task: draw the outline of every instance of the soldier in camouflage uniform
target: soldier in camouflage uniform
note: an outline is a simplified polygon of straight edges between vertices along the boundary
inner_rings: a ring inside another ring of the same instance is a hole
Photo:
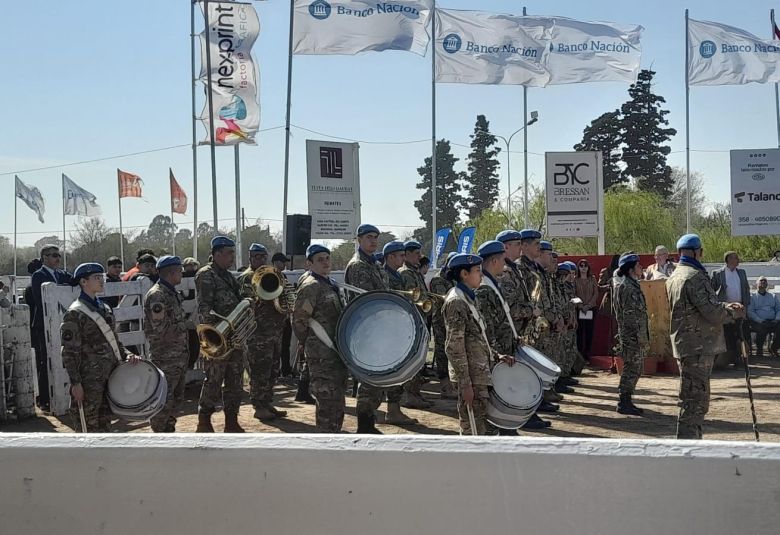
[[[540,240],[541,234],[534,230],[526,230],[519,232],[512,230],[506,230],[501,232],[496,236],[496,240],[503,243],[505,249],[504,272],[498,283],[503,297],[509,307],[515,329],[521,338],[527,331],[533,319],[541,314],[541,310],[532,302],[525,279],[530,273],[523,274],[521,267],[517,262],[521,256],[523,244]]]
[[[618,339],[623,365],[618,391],[620,396],[617,408],[618,413],[629,415],[642,415],[643,410],[635,406],[632,399],[635,388],[643,369],[643,360],[649,347],[649,334],[646,302],[639,283],[644,273],[637,254],[623,254],[619,260],[619,268],[612,280],[613,287],[612,292],[613,307],[618,327]]]
[[[260,300],[252,283],[252,278],[256,270],[268,263],[268,251],[262,244],[254,243],[249,247],[250,265],[240,276],[238,282],[241,288],[241,297],[255,300],[254,311],[257,328],[247,343],[247,361],[250,374],[250,399],[255,410],[254,417],[264,421],[285,417],[287,412],[273,407],[273,388],[279,372],[282,337],[287,316],[276,309],[275,300]],[[275,273],[283,281],[285,280],[282,272],[274,269]]]
[[[677,246],[680,257],[678,266],[665,283],[671,311],[670,334],[674,354],[679,363],[681,375],[679,398],[680,409],[676,435],[678,439],[701,439],[704,418],[709,409],[710,377],[716,354],[726,351],[722,325],[745,316],[745,309],[740,303],[721,303],[701,262],[703,252],[700,238],[693,233],[680,237]]]
[[[449,379],[447,358],[445,350],[446,330],[441,312],[445,296],[454,284],[446,278],[447,263],[439,273],[430,280],[430,291],[433,299],[432,318],[432,327],[434,339],[434,361],[437,377],[440,382],[440,398],[445,399],[457,399],[457,395]],[[447,262],[457,253],[452,252],[447,255]]]
[[[571,300],[575,298],[575,290],[572,277],[573,277],[572,267],[577,268],[570,262],[558,263],[555,281],[565,329],[560,334],[560,352],[562,356],[562,376],[569,379],[573,384],[577,384],[576,380],[571,378],[572,371],[575,361],[577,320],[576,315],[576,307]]]
[[[111,414],[107,399],[107,382],[112,372],[123,358],[133,362],[138,358],[125,349],[116,335],[114,318],[110,307],[96,296],[103,292],[105,273],[104,267],[96,263],[87,263],[78,266],[70,282],[71,286],[80,286],[81,294],[64,315],[60,331],[62,343],[62,361],[71,383],[71,395],[76,403],[82,402],[86,422],[87,432],[110,432]],[[70,411],[75,423],[79,421],[77,406],[73,406]],[[105,335],[101,327],[107,327]]]
[[[406,256],[404,265],[397,271],[403,278],[405,291],[419,289],[421,293],[422,299],[426,299],[427,293],[427,287],[424,278],[419,270],[419,266],[422,245],[413,239],[404,243]],[[421,388],[424,381],[421,371],[411,380],[404,385],[404,394],[402,400],[403,407],[418,409],[424,409],[432,407],[432,403],[423,398],[421,392]],[[422,312],[424,321],[427,325],[427,315]]]
[[[295,401],[301,402],[312,405],[316,404],[316,400],[311,396],[310,389],[310,375],[308,366],[303,348],[303,344],[299,342],[296,352],[296,367],[300,370]],[[311,276],[310,272],[311,264],[307,259],[306,264],[307,270],[301,275],[296,283],[296,291],[303,283],[307,279]]]
[[[240,433],[245,432],[238,422],[238,416],[243,388],[243,350],[234,347],[223,359],[204,359],[204,366],[206,375],[200,395],[198,413],[199,419],[196,432],[214,432],[210,418],[221,401],[224,405],[225,421],[224,432],[229,433]],[[195,280],[198,305],[198,319],[200,324],[217,324],[221,319],[214,315],[228,316],[241,301],[240,288],[238,282],[228,269],[233,265],[235,258],[235,243],[227,237],[217,236],[211,240],[211,249],[212,261],[198,270]]]
[[[299,285],[294,308],[292,325],[299,343],[303,344],[310,375],[310,390],[316,401],[315,423],[317,432],[336,433],[341,431],[344,417],[347,369],[335,349],[336,328],[342,309],[342,304],[338,288],[333,280],[329,278],[330,270],[330,251],[322,245],[312,245],[307,248],[306,255],[311,264],[311,274]]]
[[[144,329],[150,351],[150,360],[163,371],[167,384],[167,396],[164,408],[150,420],[152,431],[157,432],[175,432],[176,414],[183,400],[187,367],[189,358],[188,337],[188,330],[194,328],[194,322],[186,319],[182,306],[182,299],[175,287],[182,281],[182,260],[176,256],[163,256],[157,262],[156,267],[159,276],[158,280],[147,293],[144,300],[144,312],[145,316]]]

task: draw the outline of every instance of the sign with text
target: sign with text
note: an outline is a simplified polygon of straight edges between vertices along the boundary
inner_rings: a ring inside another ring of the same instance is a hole
[[[602,208],[600,201],[602,194],[602,156],[600,152],[547,152],[545,156],[546,172],[547,235],[551,237],[576,237],[597,236],[599,232],[599,212]]]
[[[736,236],[780,234],[780,149],[766,149],[730,150],[731,176],[732,235]]]
[[[356,228],[360,222],[359,167],[359,145],[355,143],[341,143],[326,141],[306,140],[308,206],[308,213],[312,216],[311,239],[353,239]]]

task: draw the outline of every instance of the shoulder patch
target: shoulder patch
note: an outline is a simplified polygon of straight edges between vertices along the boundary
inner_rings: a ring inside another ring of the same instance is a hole
[[[158,320],[164,318],[164,310],[165,308],[163,304],[159,302],[154,302],[150,308],[153,320]]]

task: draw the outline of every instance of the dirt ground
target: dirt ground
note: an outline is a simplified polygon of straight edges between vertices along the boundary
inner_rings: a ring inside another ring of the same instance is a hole
[[[645,376],[640,379],[634,402],[646,410],[643,418],[618,415],[615,410],[619,376],[605,371],[585,369],[575,394],[566,395],[559,412],[545,417],[552,420],[553,426],[545,431],[520,433],[529,436],[547,435],[565,437],[627,438],[674,438],[677,411],[676,398],[679,378],[668,375]],[[743,371],[730,370],[713,373],[711,406],[704,428],[705,439],[754,441],[749,404]],[[780,442],[780,409],[777,385],[780,372],[780,357],[757,359],[751,366],[754,397],[762,442]],[[246,393],[240,416],[240,423],[248,432],[263,433],[289,432],[308,433],[314,431],[314,406],[294,402],[295,388],[289,384],[281,384],[276,387],[277,406],[289,412],[286,418],[267,423],[256,421]],[[421,422],[404,428],[382,424],[384,405],[380,408],[379,427],[384,433],[458,434],[455,401],[438,399],[438,382],[432,381],[423,387],[425,397],[435,402],[433,408],[425,411],[404,410]],[[40,414],[36,418],[0,425],[0,432],[73,432],[71,417],[67,415],[61,418]],[[177,425],[177,432],[194,432],[197,422],[197,401],[200,389],[198,384],[189,384],[186,391],[186,400]],[[344,429],[350,432],[356,431],[355,399],[348,395]],[[116,421],[113,429],[122,432],[151,432],[148,424]],[[221,412],[214,415],[215,429],[221,430],[224,420]]]

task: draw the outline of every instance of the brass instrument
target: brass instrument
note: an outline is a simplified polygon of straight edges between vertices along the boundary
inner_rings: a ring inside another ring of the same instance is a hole
[[[253,299],[245,298],[239,303],[228,316],[220,316],[212,311],[212,314],[221,320],[215,324],[199,324],[196,329],[201,350],[206,358],[217,360],[225,360],[232,350],[243,346],[254,332],[257,326],[254,315],[254,303]]]
[[[285,280],[285,283],[283,291],[274,301],[274,305],[276,309],[280,314],[287,315],[291,314],[293,311],[296,298],[296,291],[294,286]]]
[[[277,299],[285,290],[286,279],[281,275],[271,266],[262,266],[256,269],[252,276],[251,283],[256,297],[260,300],[268,301]]]
[[[426,314],[431,311],[433,304],[431,300],[423,297],[423,293],[418,287],[411,290],[386,290],[406,297],[416,305],[422,312]],[[358,294],[368,293],[368,291],[346,283],[336,281],[336,285],[345,290]]]

